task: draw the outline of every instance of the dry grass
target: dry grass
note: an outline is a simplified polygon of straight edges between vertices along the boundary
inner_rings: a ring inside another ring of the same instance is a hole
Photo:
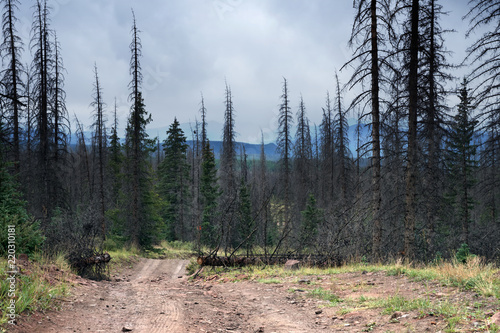
[[[500,300],[500,283],[499,274],[500,270],[492,264],[485,263],[484,259],[477,257],[470,257],[465,264],[454,260],[450,262],[443,262],[438,264],[419,267],[413,267],[410,265],[399,262],[388,266],[387,273],[390,275],[405,275],[414,280],[437,280],[445,285],[457,287],[463,290],[472,290],[485,297],[494,296]]]

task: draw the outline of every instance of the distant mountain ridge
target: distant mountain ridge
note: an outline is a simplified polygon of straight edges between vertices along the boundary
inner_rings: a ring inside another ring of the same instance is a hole
[[[256,160],[260,158],[261,148],[261,144],[255,144],[239,142],[235,142],[236,152],[239,157],[242,151],[242,145],[244,148],[246,153],[249,160]],[[275,143],[269,143],[264,145],[264,150],[266,155],[266,159],[275,161],[279,159],[280,155],[277,151],[277,147]],[[222,151],[222,141],[210,141],[210,146],[214,151],[216,159],[219,158]],[[193,147],[193,143],[192,139],[185,142],[191,147]]]
[[[236,142],[236,153],[239,155],[241,151],[241,146],[243,145],[249,160],[260,158],[261,144],[248,143],[244,142]],[[353,124],[348,128],[349,148],[352,155],[356,157],[356,149],[357,139],[356,130],[357,124]],[[211,146],[214,150],[216,158],[219,158],[222,150],[222,141],[211,140],[216,137],[220,137],[218,129],[214,131],[208,132]],[[271,142],[264,145],[264,150],[266,155],[266,159],[273,161],[279,160],[280,156],[275,143]],[[151,139],[152,138],[158,137],[161,143],[166,138],[168,127],[163,127],[161,128],[155,128],[146,130]],[[361,145],[370,140],[370,126],[362,123],[360,133]],[[188,122],[180,125],[187,138],[192,138],[192,131],[195,131]],[[84,131],[87,146],[91,144],[92,133],[89,131]],[[71,138],[70,146],[76,146],[78,142],[78,136],[73,134]],[[208,128],[216,128],[218,124],[210,122]],[[186,142],[192,147],[193,143],[192,139]],[[121,138],[122,142],[124,141],[123,135]]]

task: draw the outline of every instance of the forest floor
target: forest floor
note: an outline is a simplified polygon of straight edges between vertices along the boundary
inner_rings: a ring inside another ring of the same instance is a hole
[[[500,310],[500,303],[496,297],[484,297],[470,291],[462,291],[455,287],[448,287],[433,281],[414,281],[403,275],[390,275],[383,271],[344,272],[336,274],[308,274],[300,270],[272,276],[260,276],[244,271],[232,271],[228,273],[207,269],[197,279],[188,279],[185,269],[189,260],[169,259],[142,259],[112,275],[110,281],[97,281],[75,278],[72,293],[60,302],[60,310],[21,316],[16,327],[8,327],[8,332],[124,332],[246,332],[478,332],[497,331],[495,327],[490,325],[491,317]]]

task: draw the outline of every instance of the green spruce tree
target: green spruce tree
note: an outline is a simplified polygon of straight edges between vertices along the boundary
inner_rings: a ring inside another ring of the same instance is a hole
[[[238,210],[239,220],[238,227],[240,241],[245,241],[245,245],[247,256],[249,256],[255,242],[255,222],[251,215],[252,208],[249,189],[247,183],[243,177],[241,180],[239,191],[239,205]]]
[[[306,208],[302,212],[302,219],[301,242],[302,248],[308,248],[314,244],[318,233],[318,228],[321,222],[323,215],[323,211],[317,207],[316,199],[312,193],[308,196]]]
[[[159,167],[159,191],[160,195],[168,204],[163,215],[167,228],[166,237],[170,240],[186,240],[186,224],[188,220],[187,216],[189,208],[188,206],[189,202],[188,198],[189,194],[189,165],[187,159],[187,150],[186,137],[176,117],[167,132],[167,137],[164,141],[163,146],[165,156]]]

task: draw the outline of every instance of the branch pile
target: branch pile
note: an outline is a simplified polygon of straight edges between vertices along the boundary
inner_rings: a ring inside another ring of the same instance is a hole
[[[88,277],[94,279],[100,280],[106,278],[106,271],[107,265],[111,259],[111,257],[108,253],[96,250],[97,249],[87,249],[89,248],[78,251],[74,251],[68,256],[68,260],[71,266],[77,271],[80,276]]]

